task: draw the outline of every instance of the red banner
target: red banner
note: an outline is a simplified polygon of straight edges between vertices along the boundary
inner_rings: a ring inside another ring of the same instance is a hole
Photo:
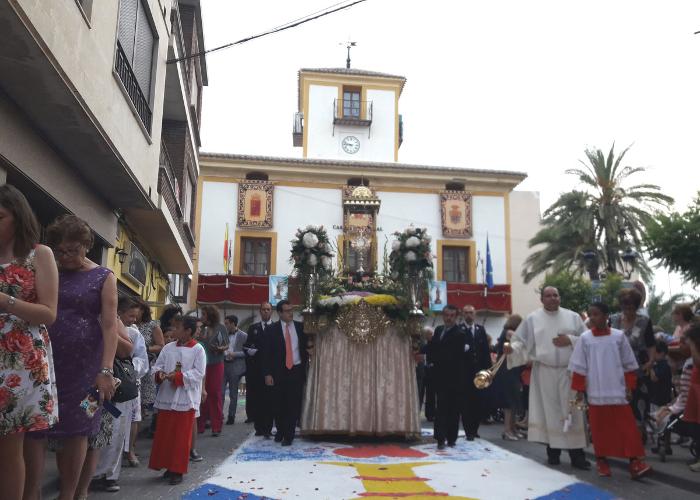
[[[460,308],[466,305],[473,305],[477,311],[486,311],[510,314],[512,310],[511,291],[510,285],[495,285],[488,289],[482,284],[447,283],[447,288],[448,302]]]

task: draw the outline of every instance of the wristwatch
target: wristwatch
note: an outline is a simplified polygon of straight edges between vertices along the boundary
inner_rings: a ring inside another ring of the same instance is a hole
[[[107,367],[103,367],[100,371],[99,374],[111,376],[113,376],[114,373],[112,369]]]
[[[13,306],[16,304],[16,300],[14,296],[8,295],[7,306],[8,308]]]

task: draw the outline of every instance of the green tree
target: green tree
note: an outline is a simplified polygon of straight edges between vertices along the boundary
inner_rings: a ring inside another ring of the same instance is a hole
[[[621,166],[629,147],[615,157],[614,143],[606,157],[601,149],[586,149],[585,154],[588,162],[581,161],[581,168],[567,169],[566,173],[578,177],[581,189],[565,193],[544,213],[543,227],[529,243],[531,247],[543,244],[544,248],[533,253],[525,262],[523,276],[526,282],[544,270],[556,272],[563,270],[584,270],[583,251],[590,250],[595,251],[600,264],[607,273],[617,273],[623,268],[622,253],[628,248],[638,253],[637,265],[643,277],[648,277],[651,272],[641,254],[642,246],[642,236],[653,219],[651,212],[666,207],[673,202],[672,198],[660,192],[659,186],[645,183],[627,185],[631,177],[647,170],[642,167]]]
[[[611,313],[620,311],[620,308],[617,299],[618,292],[623,288],[623,281],[621,275],[612,273],[607,275],[604,280],[599,282],[597,288],[594,288],[593,292],[594,300],[598,300],[607,304],[610,309]]]
[[[700,191],[692,204],[684,213],[674,212],[668,214],[658,213],[654,221],[648,226],[645,241],[647,253],[653,258],[658,260],[670,270],[679,272],[686,280],[697,286],[700,285]]]
[[[546,287],[551,286],[558,288],[561,299],[561,307],[569,309],[578,312],[586,311],[592,300],[593,292],[590,281],[584,278],[578,273],[568,270],[564,270],[557,273],[547,274],[540,288],[540,291]]]

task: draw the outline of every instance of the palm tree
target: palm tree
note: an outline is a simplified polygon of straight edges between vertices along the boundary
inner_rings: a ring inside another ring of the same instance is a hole
[[[584,270],[583,253],[591,250],[607,273],[615,273],[623,268],[622,254],[627,248],[638,253],[637,264],[642,276],[649,276],[650,270],[640,253],[642,246],[641,236],[646,226],[652,219],[651,210],[667,207],[674,199],[661,193],[658,185],[643,183],[625,186],[630,177],[647,169],[640,167],[621,166],[623,159],[629,147],[615,158],[614,143],[607,156],[599,149],[585,149],[588,162],[581,161],[582,168],[567,169],[565,173],[577,176],[583,189],[565,193],[543,214],[543,227],[529,242],[530,247],[542,244],[546,246],[530,255],[524,264],[523,275],[526,283],[547,268],[555,272],[566,269]]]

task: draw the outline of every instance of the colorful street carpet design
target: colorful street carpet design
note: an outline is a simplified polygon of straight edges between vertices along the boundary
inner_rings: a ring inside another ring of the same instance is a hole
[[[222,464],[208,481],[182,497],[187,500],[204,498],[217,499],[250,500],[302,499],[307,500],[353,500],[375,499],[434,500],[438,498],[462,500],[532,499],[563,500],[585,499],[612,500],[615,496],[591,485],[579,482],[575,477],[555,471],[533,461],[507,451],[484,440],[467,441],[460,439],[456,447],[439,452],[433,442],[412,445],[401,443],[337,443],[296,439],[291,447],[283,447],[271,440],[251,436],[229,459]]]

